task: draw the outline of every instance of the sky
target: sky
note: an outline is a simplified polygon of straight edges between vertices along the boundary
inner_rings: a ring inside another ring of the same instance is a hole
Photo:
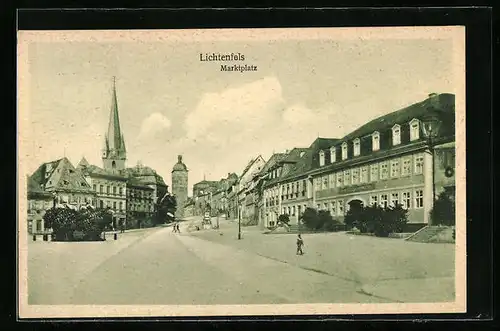
[[[127,166],[134,166],[139,162],[155,169],[170,187],[172,168],[181,154],[189,170],[189,187],[200,180],[218,180],[231,172],[240,174],[249,161],[260,154],[267,160],[272,154],[296,147],[308,147],[317,137],[340,138],[372,119],[425,99],[429,93],[454,93],[452,65],[452,41],[448,39],[344,40],[308,40],[183,41],[59,42],[31,42],[28,48],[30,82],[29,99],[28,124],[19,130],[30,135],[30,145],[26,155],[29,174],[41,164],[66,156],[76,166],[83,155],[92,164],[103,166],[100,157],[109,117],[113,76],[115,76],[120,119],[128,154]],[[200,53],[232,53],[245,54],[245,61],[225,64],[245,64],[257,66],[258,70],[249,72],[224,72],[219,69],[222,62],[200,61]]]

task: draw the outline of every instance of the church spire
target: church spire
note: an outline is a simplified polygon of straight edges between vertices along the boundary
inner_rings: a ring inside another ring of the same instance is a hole
[[[107,132],[105,136],[105,144],[103,154],[103,158],[105,164],[105,168],[108,166],[112,166],[113,168],[117,165],[115,161],[124,161],[126,158],[126,152],[123,134],[121,131],[119,118],[117,97],[116,88],[116,79],[113,75],[112,99],[109,119],[108,128]],[[121,165],[122,162],[118,162],[120,163],[120,168],[124,166]]]

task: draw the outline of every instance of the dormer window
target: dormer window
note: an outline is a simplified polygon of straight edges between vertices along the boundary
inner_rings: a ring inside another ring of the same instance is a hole
[[[392,142],[393,146],[399,145],[401,142],[401,132],[400,125],[397,124],[393,126],[392,131]]]
[[[330,162],[332,163],[336,162],[336,151],[335,147],[331,147],[330,150]]]
[[[419,138],[420,132],[420,128],[419,124],[420,124],[418,119],[413,119],[410,123],[410,141],[418,140],[420,137]]]
[[[324,166],[325,164],[325,154],[323,150],[322,149],[319,153],[319,164],[320,166]]]
[[[360,154],[360,140],[361,139],[357,138],[353,141],[353,152],[354,156],[359,156]]]
[[[345,141],[342,145],[342,160],[348,159],[347,158],[348,155],[347,150],[347,144]]]
[[[380,148],[380,133],[377,131],[375,131],[372,135],[372,151],[378,151]]]

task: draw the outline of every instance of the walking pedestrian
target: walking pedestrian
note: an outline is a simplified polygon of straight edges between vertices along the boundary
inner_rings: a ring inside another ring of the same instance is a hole
[[[299,233],[298,235],[296,244],[297,246],[297,250],[296,254],[299,255],[304,255],[302,247],[304,246],[304,242]]]
[[[175,233],[177,229],[176,227],[176,223],[173,223],[172,229],[173,228],[172,232]]]
[[[177,233],[180,233],[179,223],[177,223]]]

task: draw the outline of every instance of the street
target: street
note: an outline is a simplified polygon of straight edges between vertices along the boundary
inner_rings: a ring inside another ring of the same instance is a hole
[[[293,303],[374,303],[397,302],[448,301],[454,300],[453,263],[453,245],[416,245],[396,239],[354,238],[342,233],[305,235],[305,256],[295,256],[294,234],[264,235],[254,228],[243,228],[243,240],[236,240],[237,229],[234,222],[221,220],[219,230],[188,231],[189,222],[183,222],[180,234],[173,233],[171,228],[163,227],[122,234],[118,240],[92,243],[66,243],[38,242],[29,244],[28,266],[29,280],[29,304],[129,304],[133,305],[148,304],[282,304]]]

